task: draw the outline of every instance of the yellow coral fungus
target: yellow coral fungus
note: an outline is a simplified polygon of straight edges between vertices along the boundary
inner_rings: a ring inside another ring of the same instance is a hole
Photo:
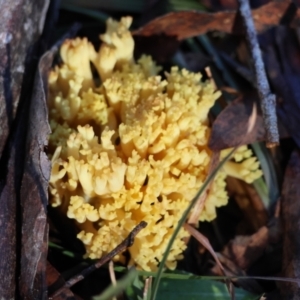
[[[207,147],[210,131],[208,112],[221,93],[215,91],[211,82],[202,82],[200,73],[194,73],[174,67],[165,75],[165,79],[158,75],[160,69],[149,56],[143,56],[136,63],[133,58],[134,42],[128,29],[132,19],[127,17],[118,22],[109,19],[107,26],[107,32],[101,36],[102,44],[98,53],[86,39],[67,40],[61,47],[61,55],[63,64],[52,71],[49,78],[49,113],[52,132],[49,141],[49,148],[52,155],[52,172],[50,182],[50,201],[53,206],[60,206],[69,218],[75,219],[81,231],[77,236],[86,245],[86,257],[99,258],[119,244],[138,223],[144,219],[149,225],[137,236],[134,244],[129,250],[131,257],[129,264],[134,264],[145,270],[155,270],[163,255],[166,246],[182,214],[207,177],[213,152]],[[225,179],[227,175],[235,176],[249,182],[261,176],[258,163],[246,146],[238,149],[232,161],[228,162],[215,179],[210,188],[200,219],[210,221],[216,217],[216,207],[226,204],[228,199],[225,189]],[[183,228],[177,237],[167,260],[167,267],[174,269],[186,246],[182,239],[189,235]],[[90,63],[98,70],[101,81],[100,87],[95,84],[91,74]],[[123,256],[119,255],[114,260],[123,261]]]

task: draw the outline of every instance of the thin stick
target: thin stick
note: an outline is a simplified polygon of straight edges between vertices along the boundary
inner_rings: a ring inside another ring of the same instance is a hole
[[[65,282],[65,284],[50,296],[53,298],[57,296],[66,288],[68,289],[77,283],[82,280],[94,271],[99,268],[107,262],[111,260],[112,258],[125,250],[133,245],[135,236],[143,229],[147,226],[146,222],[142,221],[131,231],[125,240],[109,253],[103,257],[98,261],[94,264],[90,266],[83,270],[80,274],[76,275]]]
[[[249,0],[238,0],[239,4],[239,11],[242,18],[245,26],[246,34],[250,49],[253,61],[258,93],[261,101],[261,105],[266,133],[266,137],[267,147],[271,148],[279,144],[279,136],[277,124],[276,105],[276,99],[275,95],[271,93],[269,83],[267,79],[261,52],[258,42],[255,28],[250,7],[249,4]]]
[[[114,285],[114,287],[117,283],[117,282],[114,270],[114,264],[112,260],[109,263],[109,272],[112,285]]]
[[[148,295],[149,289],[149,287],[151,291],[152,278],[151,276],[145,280],[145,282],[143,294],[143,300],[147,300],[148,299]]]
[[[108,269],[109,267],[109,272],[112,285],[115,286],[117,285],[117,282],[114,270],[114,264],[112,260],[109,262]],[[117,300],[117,297],[113,297],[112,300]]]

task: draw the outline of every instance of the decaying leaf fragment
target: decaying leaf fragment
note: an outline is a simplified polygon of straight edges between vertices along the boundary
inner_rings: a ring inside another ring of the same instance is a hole
[[[252,235],[248,236],[237,236],[232,240],[227,245],[222,252],[222,255],[231,260],[242,270],[247,270],[257,259],[261,257],[266,249],[270,243],[275,243],[279,241],[279,224],[278,220],[273,220],[272,227],[266,226],[261,227],[257,232]]]

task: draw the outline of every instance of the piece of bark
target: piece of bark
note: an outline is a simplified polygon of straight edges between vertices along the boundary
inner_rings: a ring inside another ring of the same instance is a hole
[[[299,240],[300,232],[300,184],[299,186],[300,178],[300,155],[298,151],[292,152],[292,154],[286,169],[284,181],[283,185],[281,206],[283,230],[283,255],[282,276],[286,278],[300,279],[300,238]],[[300,283],[284,282],[280,282],[278,285],[280,289],[282,298],[283,300],[300,299]]]
[[[50,1],[39,0],[35,1],[29,0],[13,0],[9,1],[0,1],[1,18],[0,27],[0,115],[0,157],[2,153],[15,117],[20,97],[23,77],[25,68],[25,63],[28,54],[42,32],[48,6]]]
[[[46,269],[48,245],[48,231],[47,216],[48,194],[48,183],[50,178],[51,164],[45,152],[51,130],[48,121],[48,108],[47,104],[48,82],[48,76],[55,56],[62,41],[69,36],[73,36],[78,29],[78,25],[76,23],[65,36],[54,46],[42,56],[39,61],[37,69],[31,97],[30,108],[27,112],[29,116],[29,122],[20,123],[28,126],[25,152],[24,167],[20,197],[22,226],[21,233],[21,242],[22,246],[20,256],[19,293],[22,299],[47,299]],[[53,15],[55,13],[55,4]]]
[[[0,294],[2,299],[15,299],[20,296],[16,281],[19,275],[19,263],[21,248],[21,222],[20,189],[24,160],[27,119],[27,108],[31,93],[32,81],[35,66],[33,62],[35,58],[37,40],[42,32],[49,1],[12,0],[14,1],[0,1],[1,16],[0,29],[0,142],[0,215]]]
[[[31,299],[46,299],[47,287],[45,279],[46,268],[47,248],[48,231],[46,210],[48,202],[48,183],[50,176],[51,165],[44,151],[50,132],[50,128],[48,122],[48,111],[46,102],[47,88],[47,79],[55,51],[48,51],[41,59],[38,66],[30,108],[28,133],[27,140],[25,166],[21,190],[22,220],[22,240],[21,261],[20,284],[20,292],[22,297],[29,297]]]
[[[16,235],[17,231],[16,220],[16,214],[17,210],[16,199],[17,197],[15,189],[16,182],[15,179],[15,164],[14,160],[19,151],[16,151],[18,145],[16,142],[11,149],[11,157],[6,165],[7,175],[7,183],[1,182],[0,185],[0,241],[0,294],[3,299],[15,299],[16,285],[15,281],[16,273],[17,250]],[[20,176],[19,172],[18,176]]]

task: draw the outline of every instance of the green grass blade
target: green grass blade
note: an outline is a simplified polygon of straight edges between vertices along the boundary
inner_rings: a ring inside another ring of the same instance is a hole
[[[232,300],[229,294],[225,284],[221,282],[215,281],[200,281],[196,279],[182,280],[176,279],[178,280],[164,278],[161,282],[158,292],[157,300],[179,300],[183,299],[196,300],[200,299],[219,300]],[[235,291],[235,300],[258,300],[260,296],[252,294],[238,287]]]
[[[272,202],[269,196],[269,192],[266,184],[263,178],[259,178],[253,182],[253,186],[255,190],[259,196],[266,210],[269,211]]]
[[[109,300],[112,298],[117,296],[130,285],[131,285],[137,276],[137,272],[135,269],[131,269],[123,278],[117,281],[116,285],[110,285],[101,295],[93,297],[93,300]]]
[[[168,3],[168,10],[173,11],[192,10],[199,10],[203,11],[206,10],[204,6],[199,2],[201,1],[193,0],[184,0],[186,1],[178,0],[169,0]]]
[[[231,299],[226,286],[221,279],[225,280],[225,276],[201,276],[196,275],[176,270],[178,271],[170,271],[162,274],[162,279],[158,289],[157,300],[163,300],[168,299],[173,300],[190,299],[188,300],[196,299],[229,300]],[[137,271],[139,276],[135,278],[134,282],[127,288],[126,293],[128,300],[150,300],[151,290],[151,284],[149,284],[147,294],[144,293],[146,281],[145,277],[149,278],[153,272]],[[261,298],[256,294],[251,293],[241,288],[235,288],[235,299],[240,300],[255,300]],[[245,275],[243,279],[247,278]]]
[[[69,257],[74,258],[77,256],[79,256],[75,254],[75,253],[65,249],[65,248],[52,242],[49,242],[48,244],[49,248],[52,248],[57,249],[64,255]],[[81,258],[81,255],[80,256]]]
[[[263,143],[252,143],[251,146],[260,163],[264,175],[265,181],[261,178],[255,181],[253,184],[256,190],[260,196],[265,206],[268,211],[273,208],[274,205],[277,201],[280,195],[278,184],[275,167],[271,156]]]
[[[197,194],[191,202],[187,209],[184,212],[172,235],[164,254],[159,267],[156,278],[155,278],[153,286],[153,293],[151,299],[151,300],[155,300],[158,290],[159,285],[165,264],[169,253],[175,240],[175,239],[186,220],[190,212],[200,196],[206,189],[211,181],[213,180],[217,173],[224,165],[232,155],[234,153],[235,149],[233,149],[219,164],[208,177],[205,181]]]

